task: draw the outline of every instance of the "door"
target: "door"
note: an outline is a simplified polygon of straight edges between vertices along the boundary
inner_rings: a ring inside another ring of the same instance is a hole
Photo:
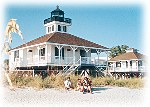
[[[84,50],[80,50],[81,62],[81,64],[86,64],[87,62],[87,56],[86,58],[87,54],[86,56],[86,51]]]

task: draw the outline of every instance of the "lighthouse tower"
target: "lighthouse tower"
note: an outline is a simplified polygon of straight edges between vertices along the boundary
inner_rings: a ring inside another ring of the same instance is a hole
[[[56,9],[51,12],[51,17],[47,19],[44,20],[44,25],[46,29],[46,34],[47,34],[55,32],[67,32],[68,31],[68,27],[71,26],[71,19],[69,18],[65,18],[64,15],[64,11],[63,11],[59,9],[59,6],[57,6]]]

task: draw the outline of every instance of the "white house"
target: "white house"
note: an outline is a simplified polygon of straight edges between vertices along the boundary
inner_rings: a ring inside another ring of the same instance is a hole
[[[10,50],[9,61],[9,66],[11,70],[14,69],[45,69],[55,67],[58,69],[68,69],[75,68],[82,64],[91,64],[91,53],[95,53],[99,56],[101,52],[106,52],[107,54],[108,48],[105,47],[95,43],[81,38],[68,33],[67,32],[73,21],[69,18],[65,18],[64,15],[64,11],[60,10],[58,6],[55,10],[51,12],[51,17],[47,19],[44,20],[44,25],[46,29],[46,34],[43,36],[35,39],[27,43],[20,46],[14,48]]]
[[[145,56],[142,54],[138,53],[136,49],[132,48],[129,49],[125,51],[127,52],[123,54],[110,59],[109,62],[111,66],[109,69],[110,72],[145,72],[145,59],[144,61]]]

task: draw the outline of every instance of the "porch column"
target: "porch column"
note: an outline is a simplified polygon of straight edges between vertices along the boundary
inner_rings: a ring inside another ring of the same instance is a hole
[[[75,64],[75,51],[77,48],[78,47],[74,47],[70,46],[73,52],[73,64]]]
[[[45,48],[45,58],[47,65],[48,63],[48,58],[49,60],[48,55],[48,45],[46,43]]]
[[[115,72],[116,64],[116,62],[113,62],[113,72]]]
[[[139,62],[140,61],[136,60],[136,70],[139,71]]]
[[[88,57],[88,53],[90,49],[86,48],[83,49],[86,51],[87,63],[92,63],[88,60],[90,60]]]
[[[128,59],[127,64],[128,62],[128,67],[127,68],[129,72],[130,70],[130,61]]]
[[[56,46],[59,50],[59,66],[60,64],[61,60],[61,56],[60,53],[61,55],[61,50],[63,46],[59,45],[56,45]]]
[[[96,50],[98,57],[98,66],[99,64],[99,55],[100,57],[101,50],[97,49]]]

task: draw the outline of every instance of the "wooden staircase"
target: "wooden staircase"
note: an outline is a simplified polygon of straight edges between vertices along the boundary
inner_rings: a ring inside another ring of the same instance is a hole
[[[67,66],[66,64],[66,66],[63,70],[62,76],[63,75],[70,75],[70,74],[74,72],[72,71],[75,71],[78,67],[79,66],[81,65],[81,58],[79,58],[79,60],[74,63],[73,62],[72,60]],[[56,76],[61,74],[62,73],[58,73]]]

